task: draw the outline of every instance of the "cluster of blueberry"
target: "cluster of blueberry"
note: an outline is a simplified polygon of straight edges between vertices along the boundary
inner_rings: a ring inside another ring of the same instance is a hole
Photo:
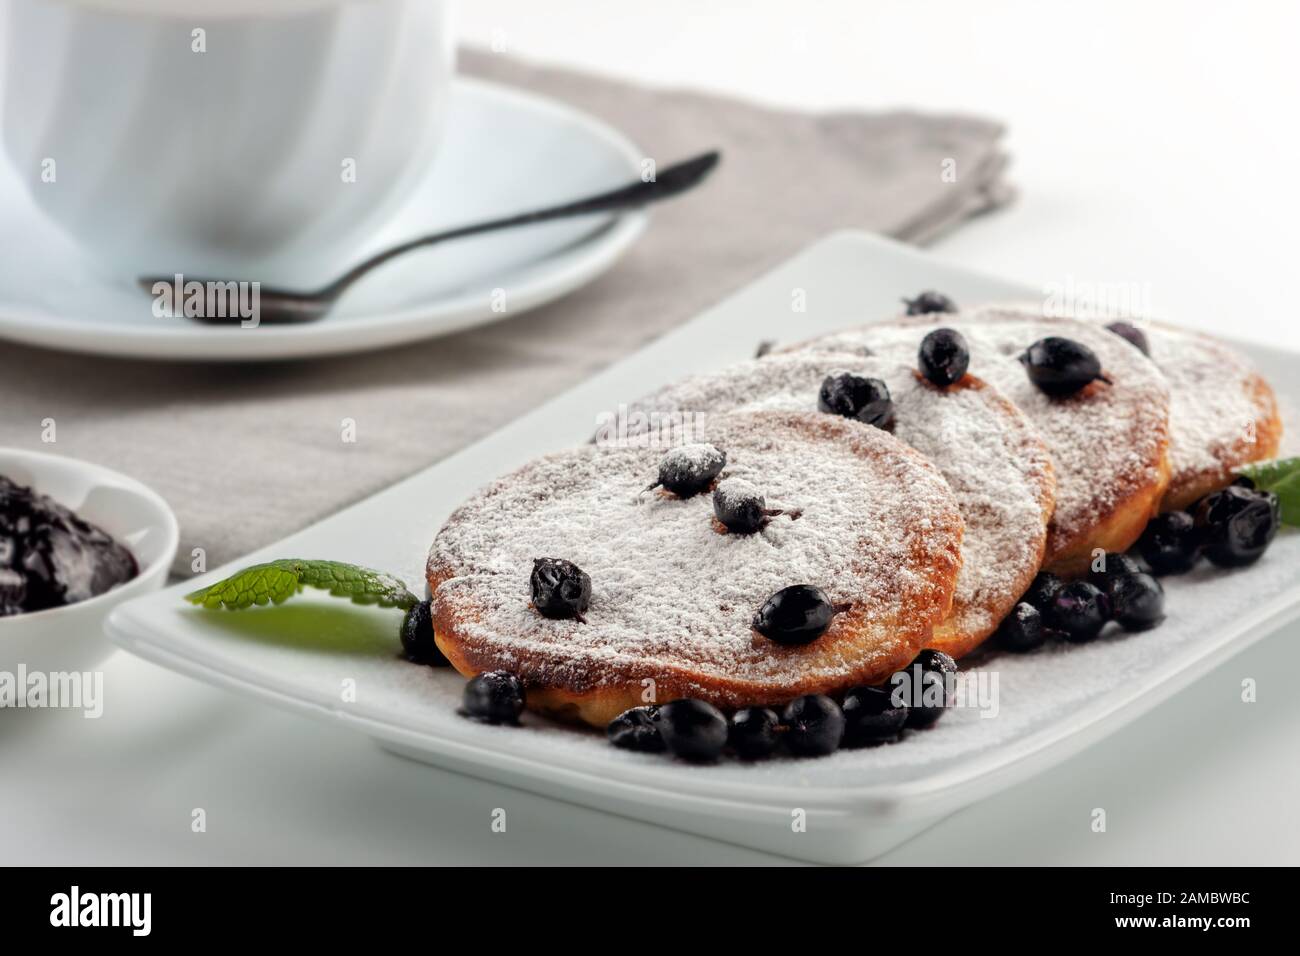
[[[904,730],[926,728],[937,722],[950,702],[948,680],[958,669],[950,655],[927,649],[885,685],[853,688],[838,701],[821,694],[806,695],[789,703],[780,714],[766,707],[743,708],[728,716],[710,703],[690,698],[629,709],[610,723],[606,735],[616,747],[644,752],[666,752],[695,763],[715,760],[728,749],[743,760],[767,758],[781,748],[795,756],[821,756],[843,747],[857,748],[897,740]],[[525,706],[526,690],[518,677],[503,670],[478,674],[466,683],[460,713],[467,718],[490,724],[517,724]],[[834,610],[819,589],[798,585],[776,593],[756,618],[775,633],[824,631]],[[434,643],[429,600],[412,606],[402,623],[401,640],[407,660],[439,668],[450,664]],[[557,559],[538,559],[542,577],[549,581]],[[560,578],[574,588],[572,576],[566,573]]]
[[[934,650],[923,651],[904,672],[886,685],[857,687],[846,692],[839,702],[823,694],[807,694],[788,703],[780,714],[767,707],[746,707],[728,715],[705,700],[681,699],[662,705],[647,705],[626,710],[608,725],[607,737],[614,746],[641,752],[666,752],[690,762],[712,762],[728,751],[743,760],[768,758],[781,750],[799,757],[824,756],[842,747],[859,748],[897,740],[904,730],[931,727],[943,714],[949,700],[947,680],[958,669],[952,657]]]
[[[1231,486],[1205,496],[1185,511],[1167,512],[1150,521],[1136,548],[1144,560],[1156,575],[1185,573],[1203,556],[1219,567],[1240,567],[1254,563],[1262,556],[1278,531],[1281,521],[1279,498],[1272,492],[1257,489],[1249,477],[1241,476]]]
[[[1066,582],[1047,572],[1041,572],[999,629],[997,638],[1003,647],[1016,651],[1033,650],[1055,635],[1077,644],[1094,640],[1111,619],[1130,632],[1151,629],[1164,619],[1164,591],[1156,576],[1188,572],[1203,555],[1220,567],[1241,567],[1260,559],[1280,526],[1279,501],[1274,493],[1255,489],[1248,478],[1240,478],[1237,484],[1210,494],[1185,511],[1164,513],[1151,521],[1136,547],[1143,563],[1123,554],[1104,554],[1086,580]]]
[[[745,761],[769,757],[781,749],[794,756],[823,756],[843,747],[859,748],[897,740],[905,729],[923,729],[936,723],[950,703],[948,681],[958,668],[953,658],[941,652],[926,649],[901,673],[885,685],[857,687],[845,693],[840,702],[821,694],[804,695],[789,703],[780,714],[766,707],[746,707],[728,716],[712,704],[696,699],[680,699],[661,706],[650,705],[633,708],[616,717],[607,728],[607,737],[614,746],[641,752],[666,752],[692,762],[712,762],[728,750]],[[518,677],[503,670],[478,674],[464,685],[461,715],[488,724],[517,725],[526,703],[526,690]],[[432,645],[426,601],[409,611],[402,638],[410,660],[437,666],[447,663]]]
[[[72,604],[103,593],[137,576],[138,568],[133,554],[99,527],[90,524],[53,499],[0,474],[0,618]]]
[[[1106,554],[1101,563],[1102,570],[1091,572],[1087,579],[1064,582],[1051,572],[1040,572],[1029,589],[998,628],[997,639],[1004,649],[1026,651],[1039,647],[1050,637],[1059,637],[1074,643],[1085,643],[1096,638],[1111,619],[1130,631],[1141,631],[1156,626],[1164,617],[1164,592],[1158,581],[1125,554]]]

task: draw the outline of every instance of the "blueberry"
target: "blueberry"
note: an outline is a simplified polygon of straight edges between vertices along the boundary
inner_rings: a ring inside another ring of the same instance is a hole
[[[1275,536],[1280,525],[1280,505],[1277,496],[1271,492],[1263,492],[1238,486],[1230,486],[1203,498],[1196,506],[1194,522],[1206,557],[1215,564],[1224,567],[1237,567],[1252,564],[1261,557]]]
[[[1050,572],[1039,571],[1030,586],[1021,598],[1021,602],[1028,603],[1040,611],[1044,611],[1061,587],[1063,583],[1061,579]]]
[[[947,387],[957,382],[966,374],[970,360],[970,353],[965,338],[958,332],[948,328],[939,328],[927,334],[921,343],[918,354],[918,367],[925,378],[935,385]]]
[[[949,654],[933,649],[926,649],[921,651],[908,667],[892,676],[889,687],[902,687],[903,697],[908,706],[907,726],[915,728],[927,727],[937,722],[951,703],[948,684],[950,676],[957,673],[957,663]]]
[[[1150,355],[1148,339],[1143,331],[1132,323],[1121,321],[1116,321],[1105,326],[1108,330],[1126,340],[1136,347],[1145,355]]]
[[[566,560],[557,558],[535,558],[530,580],[532,601],[539,613],[549,618],[575,618],[583,622],[583,613],[588,609],[591,595],[591,581],[589,576],[574,564]]]
[[[1254,480],[1247,475],[1242,474],[1235,477],[1232,483],[1232,486],[1245,488],[1251,490],[1255,490],[1257,486]]]
[[[1135,547],[1154,575],[1180,574],[1189,571],[1196,563],[1200,556],[1200,541],[1192,516],[1180,510],[1161,514],[1151,519]]]
[[[894,407],[890,393],[885,383],[878,379],[862,377],[848,372],[836,372],[826,377],[820,386],[817,406],[821,411],[857,420],[884,430],[892,429],[894,421]]]
[[[1113,617],[1126,631],[1144,631],[1156,626],[1164,619],[1164,592],[1159,582],[1149,574],[1139,572],[1131,574],[1120,574],[1109,578],[1107,590]]]
[[[914,659],[910,667],[921,667],[926,673],[955,674],[958,669],[958,665],[951,655],[936,649],[923,649]]]
[[[423,600],[411,607],[403,618],[400,637],[406,659],[410,662],[438,667],[450,666],[450,663],[435,644],[430,601]]]
[[[774,752],[779,742],[779,717],[772,709],[758,707],[743,708],[736,712],[731,719],[729,738],[730,745],[742,759],[758,759],[766,757]]]
[[[845,732],[846,720],[840,706],[828,697],[820,694],[810,694],[796,699],[788,704],[782,715],[782,722],[786,728],[784,738],[789,751],[800,756],[822,756],[833,752],[838,748]]]
[[[665,750],[665,744],[659,730],[659,708],[651,705],[632,708],[623,712],[608,724],[606,733],[609,741],[616,747],[641,752],[659,752]]]
[[[648,490],[660,486],[681,498],[688,498],[707,490],[720,473],[727,462],[726,454],[711,444],[695,443],[673,447],[663,456],[660,463],[657,482],[649,486]]]
[[[729,477],[719,482],[713,491],[712,498],[715,517],[732,533],[747,534],[757,532],[767,524],[770,518],[782,514],[781,509],[767,509],[765,498],[753,484],[738,477]]]
[[[1092,584],[1084,580],[1067,582],[1059,589],[1043,613],[1044,620],[1053,630],[1060,631],[1067,640],[1076,643],[1085,643],[1096,638],[1104,626],[1109,616],[1109,602],[1105,594]]]
[[[659,710],[659,731],[667,750],[677,757],[694,762],[706,762],[714,760],[722,753],[728,738],[728,723],[725,716],[714,706],[704,701],[692,699],[679,699],[664,705]]]
[[[102,529],[90,523],[49,497],[0,475],[0,567],[9,572],[0,585],[0,611],[4,616],[42,610],[79,602],[103,593],[137,576],[138,566],[132,553]]]
[[[1143,569],[1133,558],[1121,553],[1104,553],[1093,560],[1088,573],[1087,580],[1103,591],[1107,590],[1109,581],[1116,576],[1141,573]]]
[[[1094,352],[1085,345],[1070,339],[1052,336],[1040,340],[1031,345],[1020,357],[1030,379],[1040,390],[1049,395],[1060,397],[1074,394],[1096,379],[1107,381],[1102,373],[1100,361]]]
[[[896,739],[909,720],[909,708],[895,699],[894,689],[887,685],[880,687],[870,686],[856,687],[845,694],[843,708],[843,720],[845,725],[844,742],[847,747],[861,747]]]
[[[479,674],[468,681],[463,692],[462,713],[466,716],[486,723],[497,724],[516,724],[525,706],[525,693],[523,685],[517,677],[505,671],[493,671]]]
[[[996,636],[999,643],[1002,647],[1015,652],[1026,652],[1037,648],[1045,642],[1048,634],[1038,607],[1023,601],[1016,605],[999,626]]]
[[[906,314],[910,316],[937,313],[954,313],[958,311],[954,302],[947,296],[935,291],[927,291],[922,292],[913,299],[903,299],[906,309]]]
[[[829,626],[837,610],[821,589],[811,585],[793,585],[780,590],[769,597],[755,615],[752,624],[754,630],[777,643],[786,646],[804,645],[820,637]]]

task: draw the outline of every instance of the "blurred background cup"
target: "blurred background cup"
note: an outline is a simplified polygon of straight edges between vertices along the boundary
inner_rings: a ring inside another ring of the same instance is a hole
[[[126,278],[147,274],[217,275],[272,281],[278,265],[307,262],[324,278],[346,263],[432,160],[446,109],[454,57],[450,4],[444,0],[0,0],[5,72],[0,83],[4,150],[37,205],[108,268]]]

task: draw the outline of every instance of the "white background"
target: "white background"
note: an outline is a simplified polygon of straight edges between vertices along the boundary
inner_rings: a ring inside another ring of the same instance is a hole
[[[1300,214],[1300,133],[1294,119],[1300,84],[1300,4],[1292,2],[1199,2],[944,0],[664,0],[606,3],[589,0],[480,0],[461,5],[461,31],[468,40],[529,56],[627,75],[655,84],[699,86],[790,106],[810,108],[918,109],[971,112],[1004,121],[1022,200],[1014,209],[951,237],[936,248],[947,257],[1037,285],[1070,280],[1145,285],[1155,306],[1189,324],[1238,329],[1299,342],[1296,301],[1285,290],[1296,269],[1291,227]]]
[[[477,0],[461,6],[462,34],[472,42],[663,84],[701,86],[792,106],[962,110],[1004,120],[1021,198],[1013,208],[968,226],[935,247],[947,259],[1030,283],[1138,283],[1155,307],[1185,323],[1299,348],[1292,223],[1300,212],[1295,97],[1300,87],[1300,3],[805,2]],[[393,758],[361,739],[185,680],[118,653],[108,665],[107,685],[140,687],[133,700],[116,699],[94,734],[84,734],[74,714],[12,713],[0,720],[0,744],[8,768],[0,795],[0,862],[759,863],[761,855],[572,807]],[[880,860],[887,864],[1043,863],[1300,863],[1300,767],[1295,740],[1300,729],[1300,633],[1294,629],[1255,646],[1112,739],[1018,789],[961,812]],[[488,815],[498,806],[510,813],[507,834],[491,834]],[[1242,677],[1259,680],[1259,703],[1239,703]],[[192,807],[208,811],[208,833],[190,833]],[[1090,832],[1092,808],[1107,809],[1108,833]]]

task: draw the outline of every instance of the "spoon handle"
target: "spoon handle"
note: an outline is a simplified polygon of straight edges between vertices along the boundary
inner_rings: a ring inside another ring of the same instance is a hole
[[[435,245],[447,241],[504,229],[570,217],[634,207],[669,198],[691,189],[705,178],[720,161],[720,153],[711,151],[668,167],[657,173],[652,181],[639,180],[623,187],[574,201],[450,229],[416,238],[385,250],[359,263],[332,283],[317,293],[320,297],[335,298],[360,277],[379,265],[417,248]]]

